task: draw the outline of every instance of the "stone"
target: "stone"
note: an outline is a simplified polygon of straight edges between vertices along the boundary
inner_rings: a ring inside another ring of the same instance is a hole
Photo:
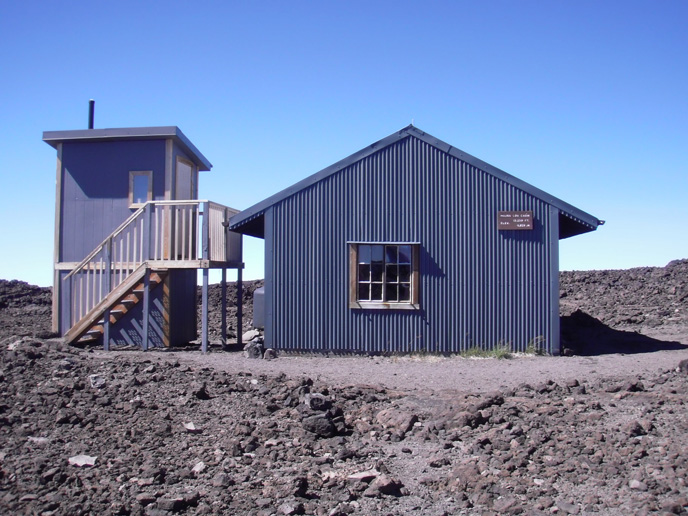
[[[255,329],[252,329],[247,331],[242,334],[242,342],[247,343],[251,342],[251,341],[257,337],[260,337],[260,331],[259,331]]]
[[[633,479],[629,481],[629,488],[634,490],[643,491],[647,491],[647,485],[643,482],[637,479]]]
[[[404,434],[410,431],[418,420],[418,416],[410,412],[391,408],[393,409],[385,409],[379,412],[376,416],[376,420],[385,427]]]
[[[629,437],[633,437],[645,435],[646,431],[640,423],[640,422],[634,420],[626,424],[623,428],[624,433],[626,433]]]
[[[74,456],[69,458],[68,461],[69,464],[79,467],[90,467],[95,465],[97,458],[98,457],[81,454],[81,455]]]
[[[369,497],[376,497],[380,495],[395,496],[402,496],[405,494],[402,483],[398,480],[388,475],[383,473],[373,480],[368,488],[364,491],[363,495]]]
[[[286,502],[281,504],[278,508],[278,514],[282,514],[287,516],[298,515],[304,514],[304,505],[300,502]]]
[[[210,394],[208,393],[206,384],[205,382],[201,383],[196,382],[191,385],[190,390],[191,395],[196,398],[202,400],[207,400],[211,398]]]
[[[376,478],[381,474],[377,469],[372,469],[350,474],[346,479],[352,482],[364,482],[369,483]]]
[[[227,473],[221,472],[214,476],[211,482],[214,487],[222,487],[220,488],[228,487],[234,485],[234,481]]]
[[[327,397],[322,394],[318,393],[306,393],[304,396],[304,404],[312,410],[319,411],[325,411],[332,407],[332,402]]]
[[[185,509],[187,505],[183,497],[177,496],[172,497],[163,497],[158,499],[156,504],[158,509],[165,511],[174,512],[179,512]]]
[[[263,356],[263,349],[262,344],[255,342],[249,342],[244,346],[243,350],[245,358],[258,359]]]
[[[188,422],[183,424],[183,426],[188,433],[190,433],[197,434],[202,432],[201,428],[197,427],[193,422]]]
[[[514,508],[519,506],[519,501],[515,497],[511,496],[507,496],[505,497],[501,497],[494,501],[493,505],[493,509],[499,514],[504,514],[511,513]]]
[[[93,374],[88,376],[91,387],[97,389],[101,389],[105,387],[106,383],[104,378],[100,375],[97,374]]]
[[[559,510],[565,514],[579,514],[579,509],[578,505],[564,501],[560,501],[555,504]]]
[[[319,414],[307,417],[303,419],[302,424],[303,428],[309,432],[325,438],[332,437],[336,434],[336,428],[333,422],[327,414]]]
[[[55,419],[55,424],[67,424],[71,422],[75,415],[74,411],[70,409],[65,408],[58,410]]]
[[[275,350],[271,348],[268,348],[264,350],[263,359],[268,360],[273,360],[277,358],[277,354]]]
[[[139,493],[135,498],[138,503],[143,506],[147,506],[155,502],[157,498],[153,495],[148,493]]]

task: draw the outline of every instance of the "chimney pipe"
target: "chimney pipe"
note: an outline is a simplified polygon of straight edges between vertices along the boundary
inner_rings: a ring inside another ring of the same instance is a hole
[[[92,98],[89,101],[89,114],[88,129],[93,129],[94,127],[94,108],[95,102]]]

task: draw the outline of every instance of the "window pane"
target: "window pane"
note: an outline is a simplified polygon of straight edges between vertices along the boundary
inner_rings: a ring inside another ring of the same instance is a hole
[[[357,244],[357,282],[355,286],[357,298],[361,303],[390,303],[393,309],[395,303],[410,303],[413,298],[412,291],[413,275],[418,273],[413,273],[414,246],[409,244]]]
[[[371,245],[372,257],[372,262],[384,263],[384,246],[380,245],[373,245],[372,247]]]
[[[386,262],[389,263],[397,263],[397,246],[389,245],[387,246],[386,247]]]
[[[148,187],[149,175],[134,175],[133,178],[133,204],[140,204],[144,203],[148,201]]]
[[[382,301],[382,283],[371,284],[371,295],[370,299],[374,301]]]
[[[383,280],[384,264],[380,263],[373,263],[371,270],[371,281],[377,282],[381,282]]]
[[[411,290],[410,288],[410,284],[400,284],[399,287],[399,301],[404,301],[408,302],[412,299],[410,294]]]
[[[411,263],[411,246],[407,245],[398,246],[398,250],[399,250],[398,254],[399,260],[398,258],[398,263],[409,264]]]
[[[358,259],[359,263],[367,263],[367,264],[371,263],[371,245],[359,245],[358,252]]]

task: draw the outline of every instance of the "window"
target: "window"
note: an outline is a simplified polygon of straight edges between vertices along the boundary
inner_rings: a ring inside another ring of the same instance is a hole
[[[350,308],[418,309],[419,263],[419,245],[408,243],[386,243],[382,244],[362,243],[351,243],[350,248]]]
[[[139,208],[148,201],[152,200],[152,171],[130,171],[129,182],[129,204],[131,208]]]

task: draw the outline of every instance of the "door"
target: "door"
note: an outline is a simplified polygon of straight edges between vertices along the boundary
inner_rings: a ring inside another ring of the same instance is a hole
[[[196,240],[197,232],[198,206],[194,204],[188,205],[176,205],[172,214],[171,228],[174,236],[171,256],[176,260],[197,260],[197,244]],[[195,183],[196,167],[189,161],[177,156],[175,175],[175,200],[188,200],[195,199]]]

